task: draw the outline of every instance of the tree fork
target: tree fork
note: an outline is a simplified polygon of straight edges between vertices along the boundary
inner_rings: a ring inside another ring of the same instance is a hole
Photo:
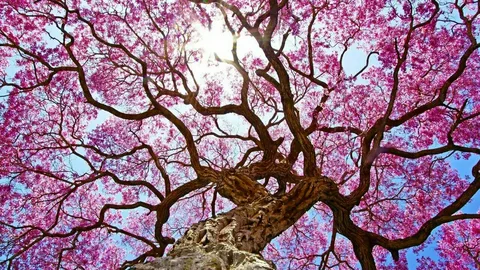
[[[205,269],[209,267],[217,269],[275,269],[274,265],[266,260],[259,254],[270,241],[291,226],[318,201],[323,200],[338,191],[335,184],[331,179],[324,177],[313,177],[304,179],[289,192],[280,198],[276,198],[266,192],[263,197],[251,196],[240,198],[247,193],[257,194],[256,185],[243,185],[242,188],[250,187],[254,190],[238,189],[244,192],[238,192],[234,189],[220,189],[219,193],[224,196],[228,195],[236,201],[243,202],[250,198],[255,198],[250,203],[239,206],[228,212],[195,224],[175,243],[173,248],[167,256],[146,264],[134,266],[138,269],[160,269],[164,268],[181,269],[192,267],[196,269]],[[240,184],[242,180],[246,182],[251,181],[247,176],[235,177],[230,175],[229,179],[236,185]],[[228,191],[235,191],[228,194],[224,194]]]

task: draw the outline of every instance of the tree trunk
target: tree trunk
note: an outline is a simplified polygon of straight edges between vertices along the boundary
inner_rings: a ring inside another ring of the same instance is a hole
[[[172,269],[255,269],[262,269],[266,270],[275,269],[274,265],[266,261],[258,252],[265,244],[267,235],[262,235],[262,232],[269,231],[269,226],[262,221],[264,215],[260,207],[252,207],[244,206],[210,219],[194,224],[175,244],[173,250],[169,253],[167,257],[159,258],[149,263],[142,265],[137,265],[135,269],[143,270]]]
[[[221,182],[217,183],[217,190],[223,196],[229,198],[239,206],[228,212],[195,224],[176,242],[172,250],[166,257],[158,258],[152,262],[140,265],[136,265],[134,269],[145,270],[172,269],[275,269],[275,265],[265,260],[259,253],[270,241],[291,226],[320,199],[325,199],[336,187],[330,179],[322,177],[306,179],[302,181],[286,194],[278,198],[271,195],[260,185],[248,177],[230,174],[223,177]]]

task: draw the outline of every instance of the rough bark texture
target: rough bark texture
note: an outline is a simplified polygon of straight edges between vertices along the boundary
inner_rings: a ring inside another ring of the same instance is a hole
[[[272,232],[274,231],[268,223],[268,218],[265,217],[268,206],[271,202],[267,202],[266,207],[260,206],[264,203],[259,202],[251,206],[247,206],[239,207],[229,212],[193,225],[185,234],[182,238],[177,241],[172,251],[164,258],[159,258],[152,262],[142,265],[136,266],[135,269],[151,270],[156,269],[266,269],[275,269],[274,265],[264,260],[259,254],[253,252],[261,250],[264,246],[267,238],[272,238]],[[263,234],[268,231],[271,234]]]
[[[211,174],[210,182],[215,182],[218,193],[222,196],[230,199],[238,205],[235,209],[195,224],[176,242],[171,252],[165,258],[158,258],[148,263],[135,265],[133,269],[146,270],[173,269],[275,269],[275,265],[267,261],[259,254],[270,241],[290,227],[317,202],[321,201],[331,207],[334,217],[334,225],[337,231],[352,241],[355,254],[364,270],[376,269],[372,252],[374,245],[381,245],[390,251],[394,259],[398,260],[398,250],[405,247],[401,245],[413,240],[409,238],[393,241],[362,229],[353,223],[350,217],[351,208],[358,202],[354,198],[342,196],[333,180],[322,176],[304,177],[295,180],[296,184],[292,189],[280,196],[272,195],[266,191],[264,187],[256,182],[256,174],[251,171],[230,170],[224,171],[220,174]],[[457,210],[463,206],[466,202],[480,187],[480,178],[476,174],[476,179],[459,199],[430,222],[440,223],[449,221],[443,215]],[[435,226],[426,226],[417,233],[428,235]]]
[[[315,202],[324,197],[328,196],[329,191],[333,191],[335,185],[329,178],[312,178],[306,179],[296,186],[285,195],[279,198],[264,193],[263,197],[256,196],[260,193],[257,185],[249,185],[250,177],[236,177],[232,175],[224,178],[222,188],[218,189],[220,194],[227,196],[224,192],[235,192],[238,200],[242,205],[228,212],[195,224],[176,242],[172,251],[164,258],[159,258],[152,262],[141,265],[136,265],[135,269],[151,270],[156,269],[275,269],[275,265],[263,259],[259,252],[274,238],[294,224]],[[251,186],[252,189],[247,189],[238,194],[238,189],[225,189],[228,180],[244,187]]]
[[[135,269],[140,270],[182,269],[202,269],[208,270],[212,269],[217,270],[232,270],[236,269],[241,270],[272,270],[277,268],[270,262],[265,261],[260,255],[234,249],[227,245],[219,244],[212,249],[207,251],[206,249],[198,247],[185,248],[174,255],[169,255],[168,257],[158,258],[151,262],[144,264],[135,266]]]

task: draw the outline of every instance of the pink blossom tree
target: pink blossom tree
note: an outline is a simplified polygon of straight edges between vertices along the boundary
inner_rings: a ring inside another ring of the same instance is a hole
[[[2,0],[0,6],[0,266],[9,269],[111,269],[115,268],[160,269],[246,269],[407,268],[406,250],[435,244],[441,259],[419,258],[421,268],[474,268],[480,266],[479,212],[464,213],[462,209],[480,189],[480,15],[480,2],[467,0],[441,1],[249,0],[173,0],[169,1],[135,0]],[[205,40],[216,24],[229,37],[227,53],[217,53],[217,40]],[[463,175],[451,163],[453,158],[472,164],[470,175]],[[428,237],[434,232],[438,240]]]

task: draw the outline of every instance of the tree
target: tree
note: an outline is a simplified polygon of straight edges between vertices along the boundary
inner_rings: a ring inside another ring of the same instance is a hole
[[[179,268],[186,266],[253,269],[298,269],[406,267],[406,250],[415,246],[419,251],[433,241],[430,235],[436,233],[441,260],[419,259],[422,268],[449,267],[448,260],[455,260],[455,267],[479,268],[479,213],[464,213],[462,209],[480,188],[480,79],[480,15],[480,1],[386,1],[302,0],[294,1],[180,0],[176,1],[126,0],[41,0],[37,1],[5,0],[0,3],[0,78],[2,102],[0,106],[0,265],[9,269],[106,269],[136,267],[140,269],[161,265]],[[205,41],[205,34],[217,27],[231,36],[227,55],[210,48],[222,40]],[[470,165],[471,175],[465,176],[451,164],[454,158]],[[140,264],[162,256],[153,263]]]

